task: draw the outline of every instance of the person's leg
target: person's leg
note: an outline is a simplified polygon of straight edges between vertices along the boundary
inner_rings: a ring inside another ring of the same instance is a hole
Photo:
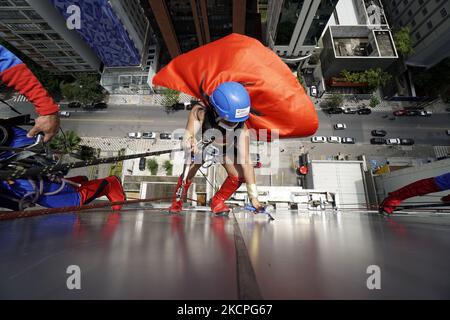
[[[189,188],[192,183],[192,180],[201,166],[201,164],[195,164],[191,165],[185,181],[183,186],[183,177],[181,176],[179,177],[177,185],[174,193],[172,197],[172,203],[169,209],[169,213],[178,213],[182,211],[183,204],[186,200],[187,194]],[[182,193],[179,201],[178,196],[179,192],[183,192]]]
[[[388,214],[392,214],[395,210],[404,200],[417,196],[421,196],[426,194],[431,193],[442,191],[440,187],[436,184],[435,177],[431,178],[420,180],[403,187],[393,192],[389,193],[389,196],[384,200],[380,206],[380,211]]]
[[[228,174],[227,178],[222,185],[219,191],[215,195],[211,201],[211,209],[213,213],[218,215],[230,212],[230,209],[225,203],[236,191],[242,184],[244,182],[242,170],[239,165],[229,163],[225,162],[223,165]]]
[[[116,202],[125,201],[126,197],[120,180],[115,176],[111,176],[104,179],[100,179],[81,183],[81,187],[77,189],[81,197],[81,204],[84,205],[91,203],[94,200],[100,197],[105,196],[112,202]],[[120,210],[122,206],[113,206],[112,209],[115,210]]]

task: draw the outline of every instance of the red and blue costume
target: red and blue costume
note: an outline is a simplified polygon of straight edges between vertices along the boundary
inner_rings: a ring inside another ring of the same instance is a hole
[[[112,202],[125,201],[125,195],[120,180],[115,176],[92,181],[84,177],[65,178],[70,183],[62,182],[53,182],[46,178],[20,179],[9,181],[0,181],[0,207],[15,210],[21,210],[32,204],[37,204],[44,207],[53,208],[84,205],[100,197],[105,196]],[[0,80],[26,97],[35,107],[37,113],[41,116],[53,114],[59,112],[59,107],[54,101],[30,69],[17,57],[4,47],[0,45]],[[11,126],[8,131],[11,136],[5,147],[18,148],[25,148],[36,143],[36,138],[27,138],[27,131],[17,126]],[[4,160],[14,153],[11,151],[0,152],[0,161]],[[113,210],[120,210],[121,206],[114,206]]]
[[[413,197],[426,195],[426,194],[445,191],[446,190],[450,190],[450,172],[449,172],[442,175],[425,179],[419,180],[392,192],[389,195],[382,203],[380,206],[380,211],[388,214],[392,214],[399,205],[405,200]],[[450,194],[440,199],[442,202],[450,204]]]

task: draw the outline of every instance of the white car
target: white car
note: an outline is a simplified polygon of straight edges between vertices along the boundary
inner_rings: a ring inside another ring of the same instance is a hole
[[[146,132],[142,133],[142,139],[156,139],[156,133],[152,132]]]
[[[142,133],[140,132],[132,132],[134,133],[129,133],[128,136],[129,138],[134,139],[141,139],[142,137]]]
[[[339,124],[335,124],[334,128],[336,129],[334,130],[343,130],[347,129],[347,125],[345,124],[337,123]]]
[[[315,136],[311,138],[312,143],[326,143],[327,141],[326,137],[320,136]]]
[[[70,112],[66,111],[61,111],[60,114],[61,117],[69,118],[71,114]]]
[[[427,117],[431,117],[431,116],[433,113],[431,111],[421,110],[419,113],[420,116]]]
[[[330,143],[334,143],[337,144],[341,143],[342,139],[341,137],[332,136],[328,138],[328,142]]]
[[[392,138],[390,139],[386,139],[386,145],[399,145],[401,144],[401,140],[398,138]]]
[[[316,86],[311,86],[311,96],[316,97],[317,97],[318,93]]]
[[[449,137],[450,135],[450,129],[448,130],[446,130],[446,133]]]

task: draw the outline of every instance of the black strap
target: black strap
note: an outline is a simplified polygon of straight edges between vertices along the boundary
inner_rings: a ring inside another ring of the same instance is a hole
[[[88,199],[82,204],[85,205],[90,204],[93,200],[97,199],[99,196],[104,190],[108,185],[110,183],[106,180],[103,180],[100,184],[100,185],[96,191],[93,196],[92,196]]]

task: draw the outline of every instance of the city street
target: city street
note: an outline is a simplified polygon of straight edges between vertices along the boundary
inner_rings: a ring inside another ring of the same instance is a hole
[[[372,129],[382,129],[388,132],[387,138],[413,138],[417,144],[434,145],[449,145],[450,137],[446,135],[445,130],[450,128],[450,113],[434,114],[430,118],[422,117],[398,117],[394,120],[382,117],[393,114],[383,111],[375,111],[370,115],[329,115],[319,110],[320,127],[316,135],[330,136],[351,137],[355,138],[357,143],[370,143]],[[173,130],[185,127],[188,114],[188,111],[178,111],[170,114],[166,113],[163,107],[110,105],[108,109],[97,111],[84,111],[80,109],[63,109],[71,112],[70,118],[62,118],[62,126],[64,130],[73,130],[83,137],[124,137],[130,132],[141,131],[172,132]],[[14,103],[13,105],[23,113],[34,111],[30,103]],[[6,117],[15,115],[5,106],[0,109],[0,117]],[[338,123],[346,123],[347,130],[337,131],[332,127]],[[301,140],[310,140],[309,137]]]

